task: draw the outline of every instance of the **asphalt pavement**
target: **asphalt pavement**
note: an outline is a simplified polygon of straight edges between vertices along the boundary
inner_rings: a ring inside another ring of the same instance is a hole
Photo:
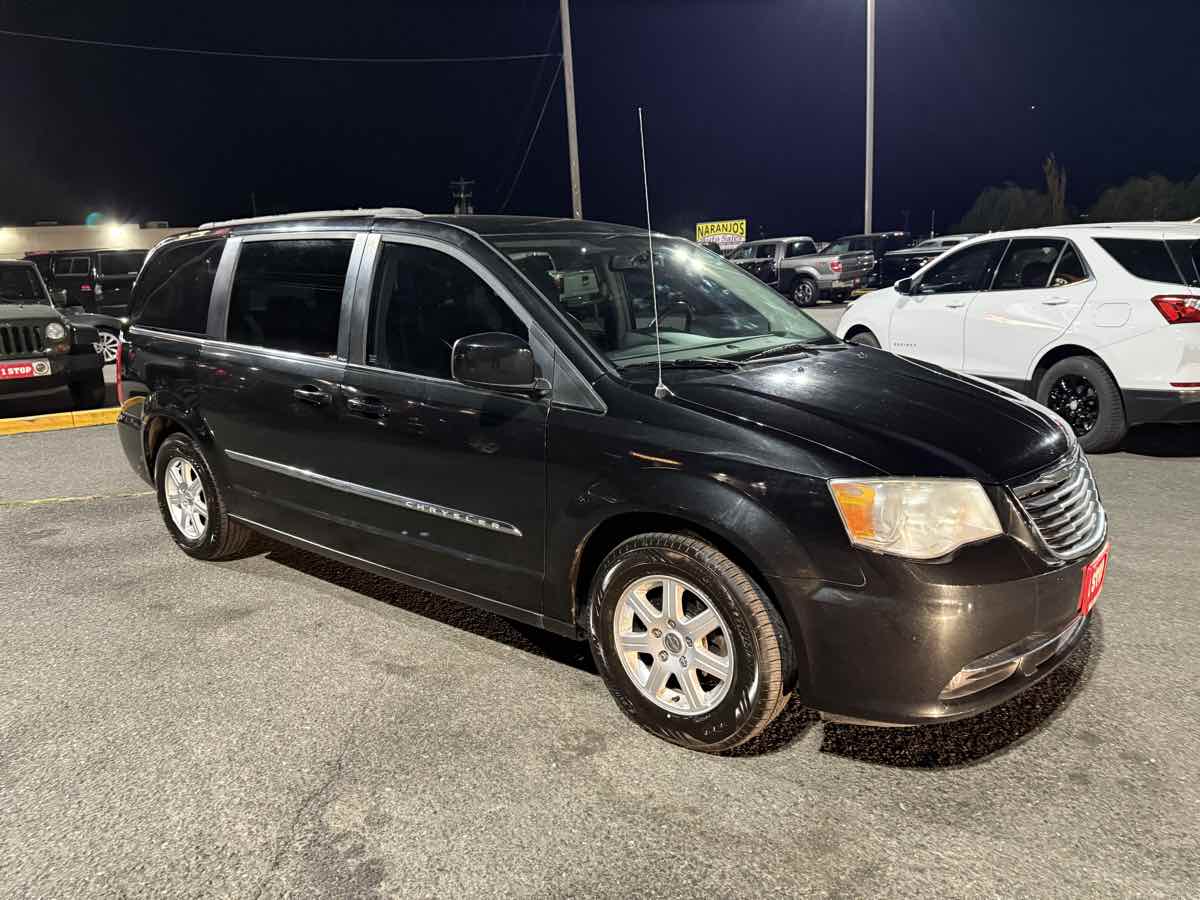
[[[128,471],[110,427],[0,438],[0,897],[140,897],[611,896],[1196,897],[1200,873],[1200,567],[1194,547],[1200,515],[1200,430],[1136,434],[1129,451],[1093,459],[1111,520],[1114,556],[1090,636],[1066,665],[1026,694],[972,721],[915,729],[882,729],[822,723],[797,702],[755,743],[730,756],[707,756],[671,747],[622,718],[582,646],[266,541],[241,560],[217,564],[195,562],[172,546],[147,487]]]

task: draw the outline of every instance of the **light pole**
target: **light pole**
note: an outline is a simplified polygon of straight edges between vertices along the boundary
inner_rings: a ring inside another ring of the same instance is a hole
[[[578,220],[583,218],[576,116],[573,70],[573,59],[568,0],[560,0],[560,15],[563,55],[569,150],[570,173],[573,217]]]
[[[866,51],[866,137],[865,160],[864,205],[864,232],[869,234],[872,230],[873,163],[874,155],[875,44],[875,0],[867,0]]]

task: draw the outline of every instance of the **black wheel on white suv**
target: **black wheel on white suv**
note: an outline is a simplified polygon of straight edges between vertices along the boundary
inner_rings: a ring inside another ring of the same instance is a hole
[[[1038,385],[1037,400],[1063,418],[1076,434],[1082,449],[1086,452],[1101,452],[1113,449],[1122,441],[1128,430],[1123,404],[1119,388],[1110,372],[1099,360],[1085,356],[1073,356],[1062,360],[1050,367]]]
[[[787,704],[795,677],[792,645],[777,610],[746,572],[719,550],[697,538],[678,534],[652,533],[630,538],[614,548],[602,562],[592,581],[588,618],[593,658],[619,708],[634,722],[656,736],[691,749],[715,752],[735,747],[760,733]]]
[[[794,282],[792,290],[792,300],[797,306],[808,307],[817,305],[819,298],[819,289],[816,281],[808,277],[800,277]]]
[[[190,437],[182,433],[175,433],[165,439],[156,456],[154,468],[157,499],[166,526],[177,545],[190,556],[204,560],[218,560],[236,556],[244,550],[252,534],[249,529],[229,518],[226,507],[203,451]]]

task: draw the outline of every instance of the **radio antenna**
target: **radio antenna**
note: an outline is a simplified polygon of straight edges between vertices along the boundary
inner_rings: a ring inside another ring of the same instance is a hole
[[[649,270],[653,304],[657,360],[658,382],[654,391],[656,398],[663,399],[670,395],[670,391],[664,383],[662,375],[662,353],[654,265],[653,243],[645,149],[643,114],[642,107],[638,106],[638,114],[643,176],[643,181],[647,223],[647,233],[649,249]]]

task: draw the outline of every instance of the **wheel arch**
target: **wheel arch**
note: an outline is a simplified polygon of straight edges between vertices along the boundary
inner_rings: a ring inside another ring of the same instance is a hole
[[[182,432],[198,443],[203,443],[206,430],[193,414],[169,406],[153,405],[148,401],[142,408],[142,448],[148,472],[153,481],[155,473],[155,461],[158,451],[169,435]]]
[[[1029,380],[1029,390],[1030,396],[1036,399],[1041,382],[1051,367],[1065,359],[1076,356],[1085,356],[1095,360],[1107,370],[1116,383],[1116,378],[1112,370],[1097,352],[1079,343],[1064,343],[1052,347],[1042,352],[1035,363],[1030,373]]]

